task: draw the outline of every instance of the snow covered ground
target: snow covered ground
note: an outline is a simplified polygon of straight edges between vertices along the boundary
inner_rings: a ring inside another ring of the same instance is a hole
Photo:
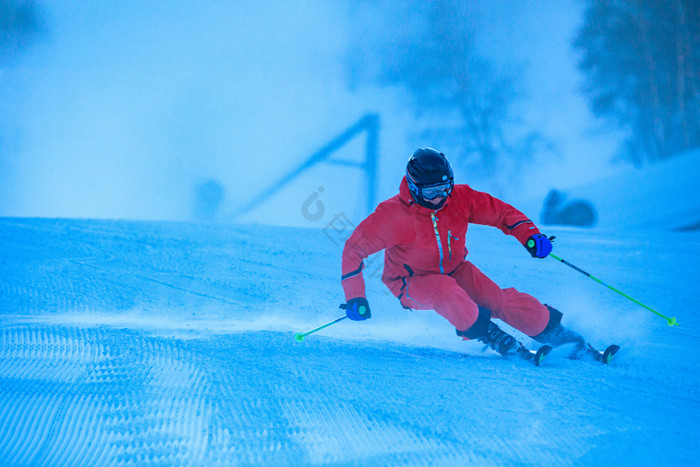
[[[616,342],[624,347],[611,367],[551,357],[541,369],[503,359],[475,342],[461,342],[447,322],[431,311],[404,311],[378,280],[381,257],[371,258],[366,269],[373,319],[360,323],[344,320],[298,343],[291,337],[343,315],[337,308],[343,297],[339,283],[342,231],[262,226],[202,225],[184,223],[0,218],[0,463],[4,465],[128,464],[351,465],[691,465],[700,459],[700,315],[699,232],[642,231],[618,233],[568,228],[551,229],[557,254],[661,312],[677,318],[681,327],[668,327],[665,321],[556,261],[532,259],[516,241],[491,228],[471,226],[468,238],[471,261],[504,287],[515,286],[564,311],[564,323],[584,333],[597,347]]]

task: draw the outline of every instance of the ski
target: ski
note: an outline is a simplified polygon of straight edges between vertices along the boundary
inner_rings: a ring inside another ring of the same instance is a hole
[[[609,365],[612,360],[620,349],[620,346],[613,344],[609,346],[603,351],[599,351],[594,348],[589,344],[587,344],[586,355],[591,356],[594,360],[603,364]]]
[[[549,358],[560,359],[579,360],[609,365],[617,354],[621,347],[618,345],[610,345],[603,351],[598,350],[588,343],[576,343],[570,342],[552,348],[548,346],[544,346],[549,348],[543,350],[544,354],[543,358],[550,354]],[[528,359],[529,357],[524,352],[528,352],[533,356],[537,353],[524,348],[522,358]]]
[[[575,349],[571,349],[570,344],[563,344],[562,346],[556,347],[554,352],[560,355],[564,356],[563,353],[566,352],[567,354],[564,358],[572,360],[582,360],[595,362],[603,364],[609,365],[620,349],[620,345],[610,345],[603,351],[599,351],[590,344],[586,343],[584,344],[577,344]]]
[[[532,362],[536,366],[540,367],[546,356],[552,351],[552,347],[548,345],[541,346],[537,351],[528,349],[521,344],[519,348],[517,349],[516,354],[524,360]]]

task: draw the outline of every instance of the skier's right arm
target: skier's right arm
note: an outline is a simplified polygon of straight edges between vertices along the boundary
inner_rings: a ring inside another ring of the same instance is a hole
[[[363,221],[359,225],[345,243],[342,258],[342,276],[341,281],[347,302],[357,298],[366,298],[364,281],[362,271],[364,266],[363,260],[372,254],[392,246],[407,241],[403,238],[413,230],[407,229],[406,221],[402,222],[400,212],[386,202],[379,205],[375,211]]]

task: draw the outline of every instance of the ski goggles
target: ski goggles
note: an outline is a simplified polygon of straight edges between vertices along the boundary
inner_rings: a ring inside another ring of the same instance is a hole
[[[412,191],[417,195],[424,199],[431,200],[440,197],[447,198],[450,194],[453,187],[453,180],[449,180],[433,184],[420,186],[415,184],[408,176],[407,180],[411,186]]]

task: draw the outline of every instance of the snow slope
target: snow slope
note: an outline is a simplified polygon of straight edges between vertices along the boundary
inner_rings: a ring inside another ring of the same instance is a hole
[[[565,323],[585,334],[598,347],[615,341],[624,347],[611,367],[553,358],[540,368],[502,359],[477,343],[460,341],[449,324],[433,312],[404,311],[378,280],[380,257],[370,259],[366,271],[373,319],[360,323],[342,321],[298,343],[291,337],[340,316],[340,246],[321,229],[113,221],[0,218],[0,463],[4,465],[108,465],[112,464],[269,465],[469,465],[687,465],[697,463],[700,399],[699,232],[628,232],[615,234],[568,228],[555,228],[557,254],[667,315],[675,315],[682,326],[671,328],[661,319],[554,260],[533,260],[517,242],[494,229],[472,226],[469,233],[470,259],[504,287],[514,286],[562,309]]]

